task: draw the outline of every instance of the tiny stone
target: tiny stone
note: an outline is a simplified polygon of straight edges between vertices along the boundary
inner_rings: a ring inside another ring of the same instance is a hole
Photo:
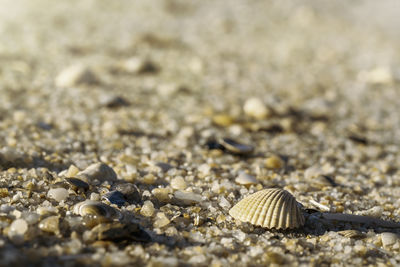
[[[400,240],[400,238],[397,234],[389,232],[383,232],[385,233],[381,233],[381,236],[382,244],[384,248],[388,248],[392,246],[397,242]]]
[[[199,172],[200,172],[204,175],[209,175],[211,170],[211,166],[208,164],[205,163],[201,165],[198,168]]]
[[[153,216],[155,209],[153,203],[151,201],[147,200],[148,201],[145,201],[140,211],[140,214],[146,217],[150,217]]]
[[[369,216],[377,218],[381,217],[381,216],[383,212],[384,211],[382,207],[376,206],[367,210],[359,211],[356,212],[357,215]]]
[[[156,188],[152,190],[152,194],[161,202],[168,202],[170,200],[169,193],[172,193],[172,190],[169,188]]]
[[[256,177],[252,175],[242,171],[235,180],[236,183],[238,184],[247,185],[256,184],[257,182]]]
[[[177,191],[174,194],[174,196],[178,202],[182,202],[184,204],[188,205],[196,203],[199,203],[204,200],[203,199],[202,196],[194,193],[189,192]]]
[[[67,177],[73,177],[78,173],[79,173],[80,170],[74,165],[70,165],[65,175]]]
[[[177,258],[169,257],[158,257],[153,260],[153,265],[151,266],[160,266],[171,267],[175,267],[179,265],[179,262]]]
[[[182,178],[184,177],[179,176],[174,178],[171,181],[171,186],[173,189],[182,190],[186,189],[187,185],[184,179]]]
[[[114,191],[111,191],[102,196],[102,199],[107,200],[109,203],[114,204],[118,206],[120,206],[124,205],[126,201],[123,194],[120,192],[116,190],[112,190]]]
[[[76,64],[68,67],[61,72],[60,73],[56,78],[55,81],[56,86],[61,87],[71,87],[76,86],[82,84],[94,84],[98,82],[98,79],[92,71],[86,66],[80,64]]]
[[[226,201],[226,198],[222,196],[220,199],[219,205],[224,209],[226,210],[230,208],[231,206],[231,205],[227,199]]]
[[[94,192],[90,194],[90,200],[95,201],[99,201],[101,199],[100,194],[96,193],[94,193]]]
[[[39,229],[41,229],[43,231],[55,234],[58,234],[59,232],[59,216],[51,216],[46,218],[39,223]]]
[[[69,195],[68,190],[67,190],[64,188],[54,188],[49,190],[47,196],[51,198],[52,198],[58,202],[65,201]]]
[[[143,183],[150,185],[154,184],[156,182],[157,178],[156,176],[150,173],[146,175],[142,178]]]
[[[10,226],[10,230],[13,234],[24,235],[27,230],[28,230],[28,226],[27,222],[23,219],[16,219],[18,220],[14,220],[12,224]]]
[[[162,96],[171,96],[175,94],[180,91],[181,88],[182,87],[177,84],[173,83],[164,83],[166,84],[161,84],[158,86],[157,87],[157,93]]]
[[[120,183],[114,187],[114,189],[121,192],[124,196],[127,202],[128,202],[131,204],[139,202],[141,198],[139,191],[139,190],[136,185],[135,185],[131,183]]]
[[[246,235],[243,231],[239,230],[237,230],[237,231],[233,233],[233,237],[235,237],[239,242],[243,242],[245,240],[246,236]]]
[[[78,178],[82,178],[90,182],[94,180],[97,180],[101,182],[108,181],[113,181],[117,180],[117,175],[113,169],[104,163],[99,162],[90,165],[84,170],[78,173],[77,176]]]
[[[22,214],[22,218],[30,225],[34,224],[38,222],[40,217],[39,214],[38,214],[34,212],[23,212]]]
[[[223,114],[219,114],[214,116],[213,116],[212,120],[216,125],[224,127],[227,127],[233,124],[234,122],[234,118],[229,115]]]
[[[153,226],[156,228],[160,228],[165,226],[169,224],[170,222],[170,221],[163,212],[158,212],[156,215],[155,220]]]
[[[7,188],[0,188],[0,198],[3,198],[9,196],[9,193]]]
[[[89,184],[82,180],[77,178],[69,177],[71,178],[65,178],[65,180],[69,185],[71,189],[75,191],[79,191],[80,190],[85,191],[89,189]]]
[[[269,112],[267,108],[263,102],[258,98],[252,97],[254,98],[251,98],[247,99],[243,107],[245,114],[251,117],[253,117],[257,119],[263,119],[268,116]]]
[[[268,157],[265,162],[265,166],[269,169],[278,169],[282,167],[283,165],[283,160],[279,157],[275,155]]]
[[[207,259],[205,255],[201,254],[202,255],[196,255],[191,257],[188,262],[190,264],[196,265],[203,264],[207,262]]]
[[[219,224],[225,222],[226,218],[226,216],[222,214],[221,214],[217,216],[216,220],[217,224]]]

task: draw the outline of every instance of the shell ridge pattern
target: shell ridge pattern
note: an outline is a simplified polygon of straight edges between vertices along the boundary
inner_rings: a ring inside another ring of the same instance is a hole
[[[261,209],[260,213],[259,211],[258,213],[254,220],[256,222],[253,224],[262,226],[263,224],[263,223],[267,209],[265,206],[266,203],[268,199],[274,192],[275,191],[271,191],[273,190],[269,191],[264,194],[264,197],[261,202],[260,200],[259,206]]]
[[[235,212],[240,219],[241,217],[243,221],[248,222],[247,217],[249,213],[248,209],[255,209],[254,204],[254,198],[244,198],[238,203],[237,208],[239,209],[235,210]]]
[[[269,199],[266,206],[267,210],[267,214],[266,214],[264,222],[262,226],[271,228],[271,220],[272,214],[276,204],[276,199],[280,197],[281,193],[281,191],[280,190],[276,190],[274,193]]]
[[[280,225],[287,225],[286,220],[287,217],[291,217],[289,216],[287,216],[288,209],[288,205],[287,200],[290,196],[287,194],[286,194],[283,201],[282,206],[281,213],[280,211],[278,223]]]
[[[255,194],[250,196],[247,199],[251,208],[247,212],[245,211],[244,221],[249,222],[253,221],[252,220],[252,217],[258,208],[259,199],[260,195],[264,192],[260,191]],[[246,201],[245,199],[244,201]]]
[[[287,198],[288,194],[286,194],[283,192],[275,202],[275,204],[273,208],[273,214],[271,218],[271,227],[273,227],[277,228],[276,226],[280,227],[279,221],[280,213],[283,212],[283,206],[282,206]]]
[[[251,214],[252,216],[250,220],[251,223],[257,225],[262,225],[258,223],[258,219],[260,218],[262,214],[265,214],[265,203],[273,192],[267,192],[263,190],[263,194],[259,194],[261,195],[261,199],[260,196],[258,199],[257,208],[253,214]]]

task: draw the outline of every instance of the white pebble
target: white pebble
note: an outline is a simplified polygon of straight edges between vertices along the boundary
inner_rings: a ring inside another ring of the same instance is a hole
[[[100,194],[92,192],[90,195],[90,200],[96,201],[100,201]]]
[[[201,195],[189,192],[177,191],[174,193],[174,197],[179,201],[182,201],[184,205],[185,204],[187,204],[200,203],[202,200],[203,202],[203,197]]]
[[[97,82],[98,80],[94,74],[89,68],[85,66],[80,64],[76,64],[68,67],[62,71],[60,73],[56,78],[55,81],[56,86],[61,87],[70,87],[75,86],[81,84],[92,84]]]
[[[247,99],[243,107],[245,114],[251,117],[253,117],[257,119],[262,119],[268,116],[269,111],[268,110],[264,103],[258,98],[252,97],[254,98],[251,98]]]
[[[141,209],[140,214],[146,217],[148,217],[153,216],[153,215],[155,211],[155,209],[153,203],[151,201],[147,200],[148,201],[145,201]]]
[[[28,226],[27,222],[23,219],[16,219],[18,220],[14,220],[10,227],[10,231],[14,234],[23,235],[28,230]]]
[[[201,255],[192,256],[189,260],[188,263],[190,264],[194,264],[194,265],[198,264],[202,264],[206,262],[207,261],[207,257],[206,259],[205,255],[201,254]]]
[[[226,201],[226,198],[222,196],[220,199],[219,206],[221,206],[223,209],[228,210],[231,206],[231,205],[227,199]]]
[[[387,248],[392,246],[399,240],[400,240],[399,236],[393,233],[389,232],[383,232],[385,233],[381,233],[381,237],[382,243],[384,248]]]
[[[64,188],[54,188],[49,190],[47,196],[51,198],[52,198],[58,202],[65,201],[69,195],[68,191]]]
[[[242,171],[235,180],[235,182],[239,184],[246,185],[256,184],[257,182],[256,177],[252,175]]]
[[[184,179],[182,178],[184,177],[179,176],[174,178],[171,181],[171,187],[174,189],[182,190],[186,189],[187,185]]]
[[[113,181],[117,180],[117,175],[113,169],[104,163],[99,162],[90,165],[84,170],[78,173],[77,172],[77,177],[82,178],[84,181],[89,182],[96,180],[101,181],[99,182],[109,181]]]

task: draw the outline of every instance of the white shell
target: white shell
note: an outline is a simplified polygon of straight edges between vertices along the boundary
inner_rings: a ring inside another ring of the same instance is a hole
[[[101,202],[97,201],[89,200],[87,200],[82,202],[78,203],[74,206],[73,211],[75,214],[83,216],[87,215],[91,215],[109,218],[113,218],[118,217],[120,216],[119,211],[114,208]]]
[[[284,190],[276,188],[269,189],[265,189],[257,192],[243,199],[234,206],[228,213],[235,219],[268,228],[283,229],[288,229],[297,228],[304,225],[305,219],[299,207],[299,204],[293,196],[288,192]]]
[[[239,184],[246,185],[256,184],[257,182],[257,181],[256,177],[252,175],[245,172],[240,172],[240,173],[236,179],[235,178],[235,182]]]

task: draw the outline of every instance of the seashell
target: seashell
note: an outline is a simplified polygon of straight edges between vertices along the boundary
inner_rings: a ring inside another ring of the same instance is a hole
[[[239,143],[232,139],[228,138],[223,138],[219,140],[220,145],[221,145],[228,151],[232,153],[242,155],[249,154],[254,151],[254,147],[252,146]]]
[[[87,200],[76,204],[73,209],[73,213],[83,216],[90,215],[99,217],[112,218],[116,218],[120,217],[120,215],[119,211],[108,205],[101,202],[91,200]]]
[[[65,180],[68,184],[72,190],[77,191],[81,190],[84,191],[88,190],[89,188],[89,184],[82,180],[77,178],[69,177],[71,178],[65,178]]]
[[[337,233],[345,237],[352,238],[361,238],[366,237],[364,236],[366,235],[361,232],[360,231],[351,229],[352,230],[346,230],[340,231]]]
[[[134,203],[138,203],[141,199],[141,195],[136,185],[129,183],[121,183],[114,186],[113,189],[118,191],[122,193],[127,202],[131,203],[130,204]]]
[[[102,199],[107,201],[112,204],[116,204],[117,206],[121,206],[125,204],[126,201],[123,194],[120,192],[116,190],[112,191],[111,191],[102,196]]]
[[[236,204],[228,213],[235,219],[268,228],[283,229],[288,229],[297,228],[304,225],[305,221],[304,217],[297,201],[290,193],[284,190],[276,188],[269,189],[264,189],[246,197]]]

